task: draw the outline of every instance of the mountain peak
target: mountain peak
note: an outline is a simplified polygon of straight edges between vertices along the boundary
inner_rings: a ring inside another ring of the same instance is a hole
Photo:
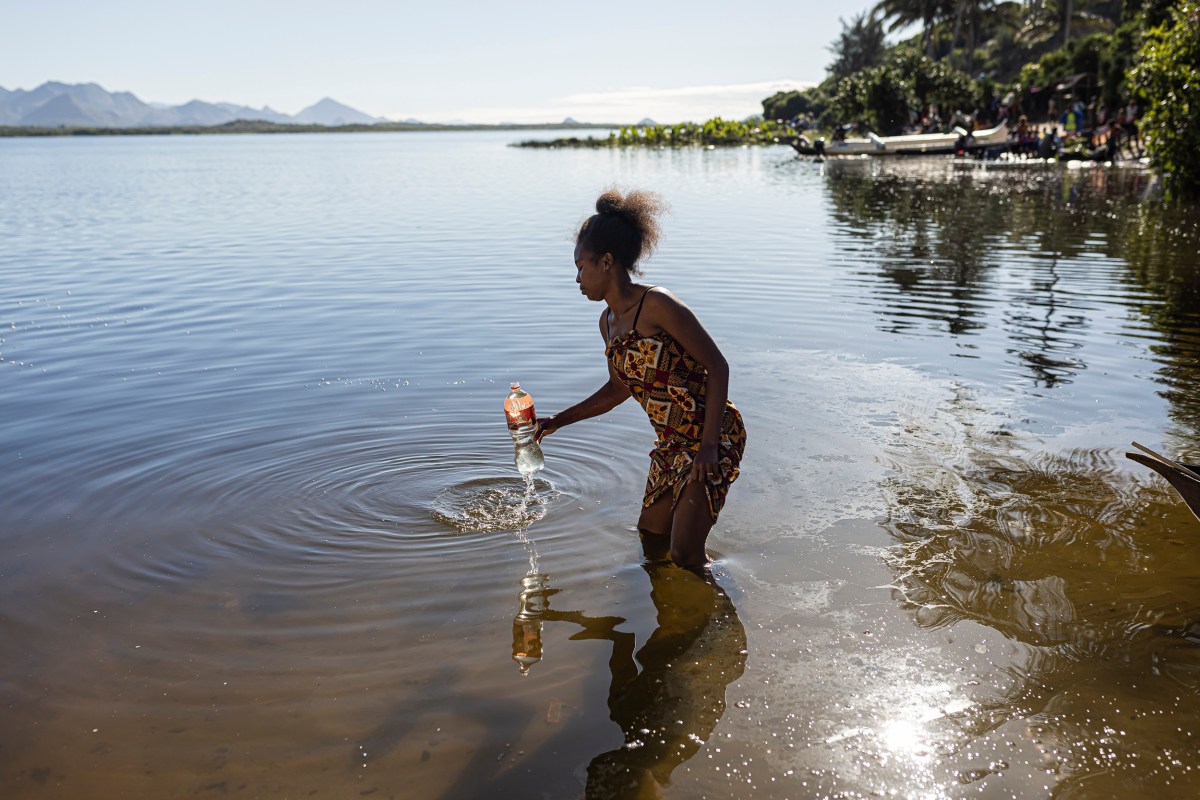
[[[229,103],[215,103],[194,99],[182,105],[143,102],[130,92],[109,92],[96,83],[70,84],[57,81],[47,81],[32,91],[0,89],[0,125],[29,126],[105,127],[204,126],[220,125],[236,120],[262,120],[279,123],[306,122],[325,125],[373,123],[378,120],[327,97],[303,112],[305,118],[289,116],[266,107],[256,109]]]
[[[302,123],[333,126],[352,124],[374,124],[380,120],[341,103],[326,96],[314,104],[302,110],[294,116],[295,120]]]

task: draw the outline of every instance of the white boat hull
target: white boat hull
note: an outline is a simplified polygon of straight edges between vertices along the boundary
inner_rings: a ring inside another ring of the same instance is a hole
[[[824,142],[824,156],[847,156],[930,155],[952,153],[956,151],[960,138],[960,133],[942,134],[921,134],[881,137],[872,135],[868,138],[852,138],[837,142]],[[1009,130],[1006,124],[1002,123],[992,129],[975,131],[968,143],[967,150],[979,150],[1006,144],[1009,140]],[[796,149],[803,154],[814,154],[810,146],[805,148],[797,144]]]

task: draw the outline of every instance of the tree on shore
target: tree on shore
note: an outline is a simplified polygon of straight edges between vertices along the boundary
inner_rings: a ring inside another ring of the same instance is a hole
[[[955,0],[881,0],[873,10],[881,19],[891,21],[887,32],[893,32],[920,23],[922,32],[922,48],[926,57],[931,59],[935,57],[933,36],[936,24],[952,12]]]
[[[977,51],[980,44],[982,30],[986,24],[993,29],[999,26],[997,20],[1002,20],[1003,16],[1002,4],[992,0],[956,0],[954,29],[950,46],[951,58],[958,47],[964,26],[966,30],[964,48],[966,54],[962,69],[969,74],[973,72]]]
[[[1171,10],[1166,22],[1147,30],[1129,77],[1132,88],[1142,98],[1144,113],[1140,121],[1140,131],[1153,164],[1164,177],[1168,191],[1177,196],[1200,201],[1200,127],[1196,124],[1200,115],[1200,1],[1182,0]]]
[[[762,100],[764,120],[789,120],[797,116],[806,116],[819,117],[828,106],[828,97],[822,84],[801,90],[780,91]]]
[[[873,14],[863,12],[852,19],[850,23],[840,19],[842,30],[839,36],[829,48],[835,57],[833,62],[827,69],[830,76],[835,79],[840,79],[877,65],[881,62],[887,50],[887,46],[882,21]]]

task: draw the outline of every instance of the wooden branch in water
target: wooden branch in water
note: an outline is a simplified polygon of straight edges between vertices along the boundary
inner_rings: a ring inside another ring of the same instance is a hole
[[[1177,491],[1196,517],[1200,521],[1200,465],[1190,465],[1172,460],[1134,441],[1132,445],[1143,452],[1126,452],[1126,457],[1152,469],[1162,476]]]

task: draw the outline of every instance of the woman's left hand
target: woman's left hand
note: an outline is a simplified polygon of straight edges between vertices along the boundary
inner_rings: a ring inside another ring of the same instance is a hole
[[[720,472],[718,457],[718,447],[714,445],[701,445],[693,460],[692,468],[689,477],[689,482],[699,482],[703,484],[707,483],[711,477],[719,476]]]

